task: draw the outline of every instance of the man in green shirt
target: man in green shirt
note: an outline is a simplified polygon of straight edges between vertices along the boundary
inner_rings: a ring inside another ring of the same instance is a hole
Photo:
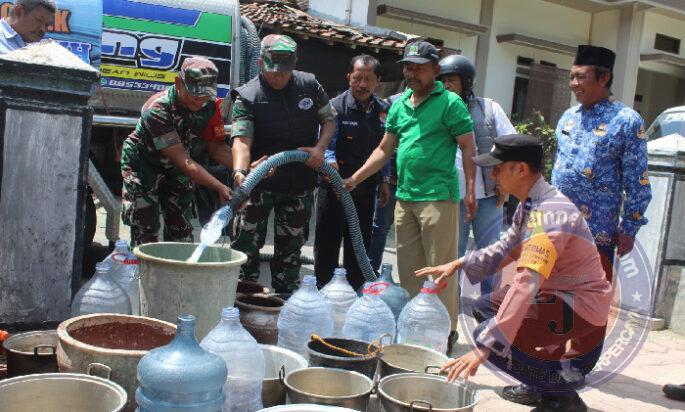
[[[348,190],[352,190],[361,182],[378,171],[389,159],[396,147],[398,182],[396,196],[398,201],[395,212],[397,258],[401,284],[414,296],[420,292],[422,282],[414,276],[414,271],[431,262],[447,262],[456,258],[459,217],[460,190],[466,190],[465,201],[468,222],[476,213],[476,204],[474,188],[475,164],[471,158],[476,154],[472,119],[461,97],[446,90],[442,82],[435,80],[440,72],[438,52],[434,46],[424,40],[406,45],[402,62],[404,66],[403,72],[409,90],[391,107],[386,120],[386,132],[380,144],[361,168],[345,181]],[[447,290],[440,295],[450,314],[452,321],[452,331],[449,348],[456,338],[457,302],[457,282],[452,279],[446,284]],[[457,144],[463,152],[466,188],[459,188],[455,162]]]

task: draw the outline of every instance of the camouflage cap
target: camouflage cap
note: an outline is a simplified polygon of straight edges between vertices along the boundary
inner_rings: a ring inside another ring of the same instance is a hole
[[[265,37],[261,43],[260,57],[262,58],[264,70],[268,72],[288,72],[294,70],[296,59],[297,43],[290,37],[286,35],[281,35],[273,34]]]
[[[192,57],[184,60],[180,70],[179,75],[189,93],[195,97],[208,96],[212,98],[216,98],[217,92],[217,83],[218,69],[212,62],[207,59],[199,57]]]

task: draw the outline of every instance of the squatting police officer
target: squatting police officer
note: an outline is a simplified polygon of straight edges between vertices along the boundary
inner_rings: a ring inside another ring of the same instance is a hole
[[[496,139],[493,151],[473,158],[480,167],[493,167],[493,176],[499,189],[520,199],[512,227],[495,243],[447,264],[417,270],[417,276],[439,275],[436,284],[452,276],[461,268],[471,283],[480,282],[513,262],[516,270],[511,284],[478,299],[473,308],[474,318],[480,323],[473,334],[477,349],[445,364],[442,369],[449,370],[449,379],[453,380],[461,375],[466,379],[475,374],[480,364],[486,360],[521,382],[534,388],[539,395],[534,412],[584,411],[588,409],[576,392],[599,358],[602,349],[611,298],[611,286],[606,276],[590,230],[580,210],[564,195],[545,181],[541,174],[543,147],[537,138],[524,135],[508,135]]]

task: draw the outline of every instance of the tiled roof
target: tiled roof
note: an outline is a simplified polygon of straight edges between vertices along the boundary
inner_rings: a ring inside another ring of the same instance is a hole
[[[309,1],[293,0],[286,0],[282,1],[265,1],[240,3],[240,14],[250,19],[258,28],[263,26],[280,29],[284,32],[307,38],[318,38],[331,43],[342,43],[354,46],[362,46],[377,49],[386,49],[401,52],[406,44],[406,41],[383,37],[376,35],[362,32],[357,28],[340,24],[312,16],[299,8],[306,7]]]

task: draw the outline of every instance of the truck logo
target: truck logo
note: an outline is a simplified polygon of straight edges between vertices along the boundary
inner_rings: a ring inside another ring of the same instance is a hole
[[[145,35],[141,36],[128,32],[122,32],[110,30],[103,30],[101,53],[104,59],[118,60],[118,63],[141,68],[146,68],[160,70],[167,70],[174,69],[178,63],[179,52],[181,49],[183,41],[178,39],[156,35]]]

